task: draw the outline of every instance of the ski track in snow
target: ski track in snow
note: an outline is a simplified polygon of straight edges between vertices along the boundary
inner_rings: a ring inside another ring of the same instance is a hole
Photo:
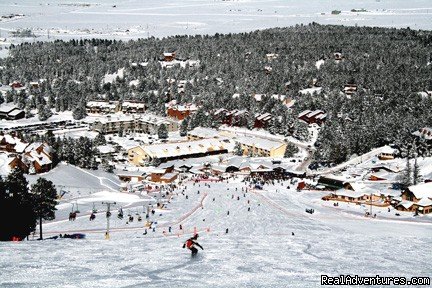
[[[142,235],[143,223],[129,223],[112,217],[113,232],[110,241],[103,240],[103,233],[106,223],[105,217],[100,213],[93,223],[82,217],[73,222],[65,221],[46,224],[44,230],[48,234],[60,231],[94,229],[94,233],[87,233],[87,239],[81,240],[66,239],[12,243],[0,243],[0,287],[230,287],[319,287],[320,274],[397,275],[410,276],[429,275],[432,268],[430,261],[426,258],[417,257],[424,251],[431,251],[430,225],[414,225],[410,223],[386,221],[369,221],[362,217],[344,214],[319,204],[307,205],[314,192],[298,192],[286,189],[288,183],[264,186],[264,190],[240,191],[247,187],[245,183],[233,181],[233,183],[209,183],[210,189],[202,183],[187,183],[185,196],[179,193],[172,198],[167,210],[157,210],[150,220],[159,222],[155,233],[149,229],[148,235]],[[192,234],[195,226],[200,236],[199,242],[206,250],[200,251],[197,258],[190,258],[190,251],[181,248],[185,240]],[[310,216],[303,210],[312,206],[318,211]],[[174,230],[171,234],[165,230],[170,224]],[[178,229],[179,222],[183,225],[184,231]],[[229,227],[229,234],[224,232]]]

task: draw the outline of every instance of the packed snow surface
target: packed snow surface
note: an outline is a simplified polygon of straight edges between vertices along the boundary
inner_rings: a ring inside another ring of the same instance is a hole
[[[3,37],[7,37],[10,31],[29,28],[42,40],[52,39],[89,38],[113,38],[122,39],[143,38],[151,36],[160,37],[188,34],[207,34],[252,31],[258,29],[312,23],[390,27],[409,27],[413,29],[432,29],[432,6],[430,0],[384,0],[380,1],[372,0],[344,0],[324,1],[320,0],[298,1],[268,0],[223,1],[189,0],[176,1],[136,0],[119,0],[83,1],[45,0],[41,1],[25,0],[1,0],[0,17],[12,14],[24,14],[10,19],[0,19],[0,27]],[[331,15],[333,10],[341,11],[339,15]],[[352,9],[363,9],[363,12],[353,12]]]
[[[95,220],[90,222],[88,217],[92,208],[91,203],[80,202],[80,212],[76,221],[70,222],[65,217],[71,205],[59,204],[58,219],[44,225],[45,237],[67,233],[86,233],[88,239],[82,240],[63,239],[12,243],[0,243],[0,287],[306,287],[318,287],[321,274],[333,275],[348,274],[366,276],[430,276],[432,265],[428,257],[432,244],[430,236],[432,225],[430,216],[421,216],[415,219],[411,215],[398,219],[390,217],[395,211],[387,212],[387,208],[375,211],[378,215],[377,219],[364,218],[363,211],[370,208],[357,205],[359,213],[349,213],[341,207],[333,207],[319,200],[326,192],[310,191],[297,192],[289,181],[272,185],[265,185],[263,190],[245,190],[248,186],[238,178],[223,183],[186,181],[186,186],[176,189],[174,195],[163,209],[156,209],[149,219],[156,231],[144,226],[147,203],[133,204],[137,196],[125,194],[115,196],[123,202],[115,205],[111,219],[111,240],[104,240],[106,220],[101,199],[112,197],[114,192],[88,195],[89,199],[96,202],[96,207],[99,211]],[[192,258],[187,250],[182,248],[183,243],[196,230],[200,234],[199,243],[206,249],[199,252],[198,257]],[[117,218],[117,210],[121,206],[126,217],[121,220]],[[126,225],[128,213],[136,219]],[[315,214],[306,213],[305,208],[315,208]],[[143,217],[143,222],[137,222],[138,214]],[[178,229],[181,223],[184,230]],[[146,228],[148,233],[143,235]]]

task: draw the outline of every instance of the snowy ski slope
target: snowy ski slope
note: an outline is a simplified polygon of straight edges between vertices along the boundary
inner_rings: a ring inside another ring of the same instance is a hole
[[[94,223],[87,219],[92,205],[80,206],[82,216],[74,222],[60,219],[45,225],[46,236],[62,233],[86,232],[87,236],[85,240],[64,239],[15,243],[2,243],[0,254],[0,287],[305,287],[318,287],[321,274],[337,275],[344,274],[399,276],[430,276],[432,266],[427,255],[432,249],[430,218],[424,217],[425,222],[413,223],[383,218],[371,219],[322,205],[319,199],[323,192],[296,192],[289,182],[264,186],[264,190],[240,191],[247,187],[239,178],[226,183],[211,183],[209,187],[188,182],[186,187],[178,189],[165,210],[156,210],[149,220],[158,222],[155,231],[143,236],[145,222],[136,222],[136,212],[144,216],[142,204],[122,203],[125,216],[129,213],[135,216],[135,221],[129,224],[116,218],[116,210],[111,218],[113,228],[110,241],[104,240],[105,218],[103,213],[98,213]],[[195,226],[200,235],[199,242],[205,247],[196,259],[191,259],[189,252],[181,248],[184,241],[193,234]],[[311,215],[303,211],[312,206],[316,212]],[[179,230],[179,224],[183,224],[183,231]],[[173,232],[167,233],[170,225]]]

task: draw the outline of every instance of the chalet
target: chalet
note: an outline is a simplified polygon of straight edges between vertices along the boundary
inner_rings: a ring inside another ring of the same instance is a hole
[[[274,53],[268,53],[267,55],[266,53],[266,57],[268,61],[271,61],[278,58],[279,56],[278,54]]]
[[[150,178],[152,182],[161,182],[161,177],[166,174],[166,173],[165,169],[153,169],[150,174]]]
[[[163,183],[171,183],[175,181],[178,177],[178,173],[167,173],[163,175],[160,178],[160,182]]]
[[[421,140],[420,139],[432,144],[432,128],[428,127],[423,127],[425,128],[421,128],[413,133],[411,134],[417,137],[417,139]]]
[[[245,126],[247,123],[247,118],[249,114],[247,110],[234,110],[230,112],[231,120],[231,125],[236,126]]]
[[[245,126],[247,123],[247,118],[249,114],[247,110],[239,110],[235,109],[230,111],[222,108],[217,110],[213,113],[215,120],[220,122],[223,124],[230,126]]]
[[[104,159],[109,160],[113,158],[115,152],[116,152],[115,148],[111,145],[107,144],[108,145],[100,145],[96,147],[96,150],[100,159]]]
[[[23,161],[28,167],[28,173],[41,173],[46,172],[52,169],[53,149],[46,143],[42,143],[36,142],[31,144],[25,148],[25,152],[23,156]]]
[[[182,142],[143,146],[137,146],[128,150],[128,158],[131,163],[137,166],[145,165],[155,159],[157,159],[163,162],[179,159],[202,157],[210,155],[215,155],[232,151],[234,144],[227,139],[223,140],[215,139],[202,139],[202,140]]]
[[[402,201],[396,204],[395,208],[402,211],[415,211],[419,213],[425,214],[432,213],[432,182],[428,182],[410,186],[404,191],[402,192],[401,199]]]
[[[15,153],[23,153],[29,144],[24,142],[19,138],[12,135],[7,134],[5,135],[0,135],[0,151],[3,151]]]
[[[328,176],[321,176],[319,177],[317,185],[320,185],[325,187],[328,189],[332,190],[336,190],[344,188],[345,183],[347,183],[347,180],[336,176],[332,176],[330,175]]]
[[[40,86],[39,82],[37,81],[33,81],[29,83],[30,88],[35,89],[39,88]]]
[[[24,86],[21,82],[17,81],[14,81],[8,85],[14,89],[23,88]]]
[[[305,110],[298,115],[298,119],[299,119],[307,123],[307,124],[318,123],[316,124],[321,125],[325,122],[327,115],[324,111],[320,110],[310,111],[312,110]]]
[[[269,113],[265,113],[263,114],[258,114],[255,119],[254,126],[254,128],[263,128],[267,127],[270,122],[273,118],[273,116]]]
[[[25,112],[22,110],[13,105],[6,104],[0,106],[0,119],[12,120],[16,120],[21,119],[25,117]]]
[[[355,84],[346,84],[344,87],[343,92],[347,95],[351,96],[352,95],[356,92],[357,92],[357,85]]]
[[[176,52],[167,52],[163,53],[163,60],[166,62],[170,62],[175,60],[176,56]]]
[[[238,137],[235,141],[239,143],[244,155],[251,155],[259,157],[275,157],[280,158],[284,157],[284,154],[287,146],[286,143],[278,142],[262,138],[254,137],[255,138],[247,137]]]
[[[145,111],[145,102],[137,101],[124,101],[121,105],[121,111],[126,114],[131,114],[144,113]]]
[[[424,198],[428,198],[432,199],[432,183],[423,183],[419,184],[410,186],[405,190],[403,191],[401,196],[403,200],[406,200],[414,202],[418,202],[422,199]]]
[[[117,112],[120,111],[121,107],[119,103],[119,101],[88,101],[86,105],[86,110],[88,114],[112,114]]]
[[[393,160],[395,157],[397,151],[394,149],[388,146],[386,147],[384,147],[384,148],[378,156],[379,160]]]
[[[182,120],[188,116],[194,113],[198,110],[198,107],[196,105],[192,104],[188,104],[186,105],[176,105],[168,107],[167,111],[167,115],[170,117],[175,118],[178,120]]]

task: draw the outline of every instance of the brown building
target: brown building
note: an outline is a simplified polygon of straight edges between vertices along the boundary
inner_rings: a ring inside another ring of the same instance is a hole
[[[193,104],[190,104],[186,105],[176,105],[168,107],[167,111],[167,115],[170,117],[175,118],[179,120],[182,120],[190,115],[194,113],[198,110],[197,106]]]

